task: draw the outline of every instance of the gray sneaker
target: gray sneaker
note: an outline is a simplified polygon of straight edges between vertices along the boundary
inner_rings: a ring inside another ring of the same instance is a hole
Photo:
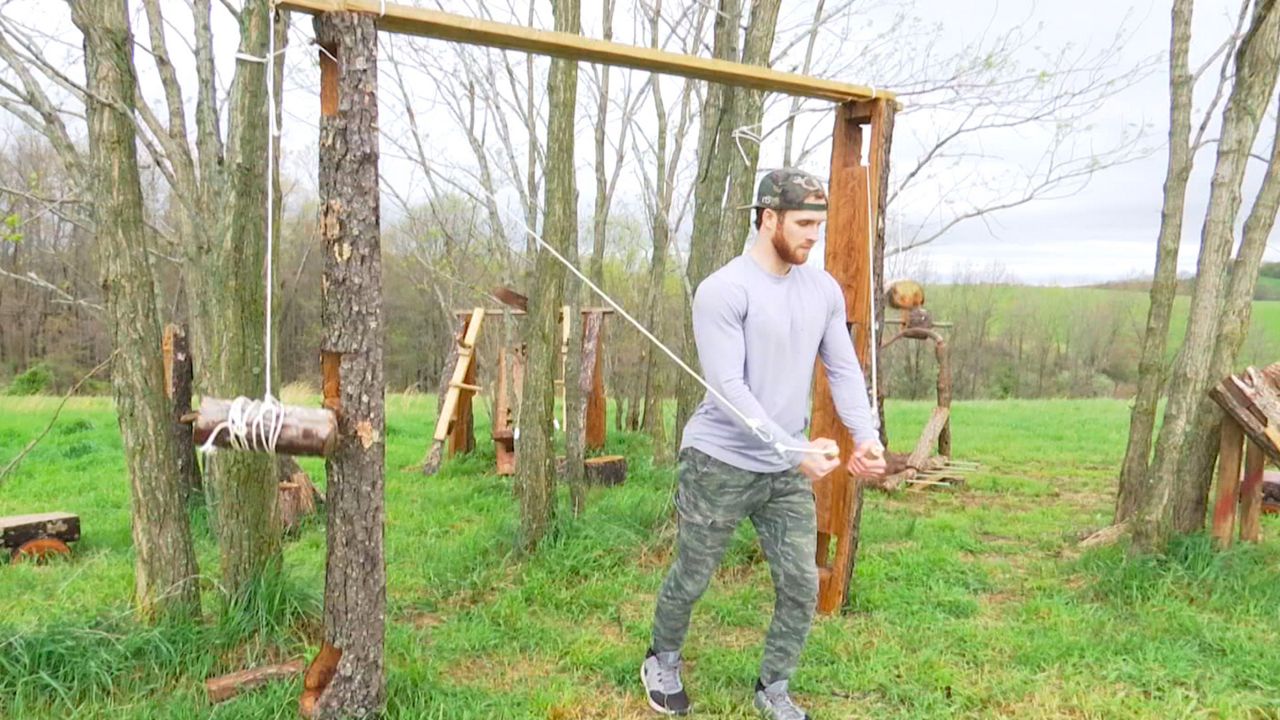
[[[757,680],[755,695],[755,706],[768,720],[811,720],[810,716],[800,707],[791,700],[788,691],[788,680],[781,680],[765,686],[761,680]]]
[[[667,715],[687,715],[690,707],[689,699],[683,688],[679,673],[681,663],[678,651],[656,653],[650,648],[641,669],[641,678],[650,707],[657,712]]]

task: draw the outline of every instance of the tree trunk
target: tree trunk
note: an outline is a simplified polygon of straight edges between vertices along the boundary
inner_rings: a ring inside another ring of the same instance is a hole
[[[161,356],[154,351],[161,346],[161,330],[155,303],[155,285],[150,268],[132,114],[136,86],[132,55],[133,44],[125,0],[92,0],[72,5],[74,23],[84,34],[92,186],[96,213],[95,229],[103,267],[108,314],[114,347],[120,349],[112,370],[112,384],[131,487],[132,534],[136,559],[135,598],[144,617],[198,617],[200,605],[197,568],[187,513],[183,503],[168,402],[165,397]]]
[[[325,281],[323,285],[324,356],[329,374],[336,370],[336,384],[326,376],[325,400],[339,415],[339,441],[327,464],[327,558],[325,592],[325,645],[309,676],[331,667],[332,679],[322,685],[315,707],[316,718],[362,716],[379,712],[385,701],[384,650],[386,577],[383,539],[384,515],[385,417],[384,401],[382,283],[379,212],[377,104],[377,39],[374,15],[336,11],[315,17],[315,34],[319,45],[337,58],[337,63],[322,58],[320,141],[320,233],[325,244]]]
[[[536,256],[533,291],[530,298],[527,325],[528,360],[522,404],[522,423],[517,452],[519,458],[516,486],[521,508],[521,521],[518,542],[521,551],[532,552],[554,522],[555,486],[552,422],[554,415],[554,386],[560,342],[556,324],[563,296],[565,271],[548,252],[539,252]],[[564,255],[573,239],[577,222],[574,165],[574,118],[576,102],[577,62],[557,58],[552,60],[549,76],[549,103],[546,163],[544,240]],[[555,30],[578,33],[580,25],[580,5],[578,0],[554,0]]]
[[[739,140],[724,149],[729,158],[728,195],[723,210],[717,267],[727,262],[742,251],[751,227],[751,213],[738,208],[752,202],[760,147],[752,140]],[[742,55],[742,62],[767,67],[774,41],[781,0],[754,0]],[[762,121],[764,96],[761,91],[736,86],[729,119],[730,127],[735,129],[759,127]]]
[[[1249,27],[1236,54],[1236,77],[1224,114],[1209,204],[1203,227],[1195,290],[1192,296],[1186,336],[1169,381],[1169,400],[1138,511],[1131,524],[1135,550],[1160,550],[1174,531],[1174,501],[1183,485],[1197,485],[1200,480],[1187,474],[1195,463],[1183,462],[1194,455],[1193,444],[1204,440],[1196,435],[1195,414],[1212,381],[1209,376],[1224,300],[1223,283],[1233,242],[1232,228],[1240,206],[1240,189],[1249,155],[1263,115],[1275,85],[1280,52],[1280,8],[1275,0],[1262,0],[1255,5]]]
[[[607,118],[610,101],[609,92],[611,70],[610,66],[602,66],[594,137],[595,165],[595,195],[593,219],[593,244],[590,271],[590,277],[597,286],[604,290],[604,260],[606,245],[606,233],[609,210],[609,191],[605,157]],[[602,0],[602,40],[612,41],[614,0]]]
[[[1238,354],[1247,334],[1260,264],[1280,206],[1280,119],[1278,119],[1269,164],[1261,187],[1244,225],[1242,243],[1232,267],[1208,380],[1214,382],[1231,373]],[[1179,485],[1175,491],[1173,524],[1176,532],[1189,533],[1202,529],[1206,515],[1214,465],[1218,451],[1218,439],[1223,413],[1217,404],[1206,396],[1201,402],[1191,427],[1194,439],[1188,444],[1183,462],[1186,477],[1196,481]]]
[[[1192,0],[1175,0],[1172,11],[1170,70],[1170,91],[1171,103],[1168,162],[1154,276],[1150,296],[1150,303],[1139,363],[1137,392],[1132,409],[1128,442],[1121,471],[1114,522],[1118,524],[1128,519],[1136,508],[1146,480],[1157,404],[1160,395],[1171,312],[1177,288],[1177,257],[1180,244],[1186,189],[1193,160],[1190,150],[1193,79],[1188,58],[1191,38]]]
[[[266,313],[264,280],[266,188],[268,113],[264,63],[239,62],[232,88],[227,121],[229,128],[224,160],[217,137],[220,132],[203,99],[197,110],[201,156],[200,218],[192,220],[191,270],[186,279],[190,292],[198,385],[202,394],[228,398],[240,396],[260,399],[266,387],[264,320]],[[282,530],[271,458],[263,453],[221,452],[208,457],[204,487],[221,560],[221,585],[232,599],[243,599],[264,575],[281,571]],[[242,10],[240,51],[258,58],[266,55],[271,28],[268,2],[252,0]]]
[[[695,292],[699,284],[718,267],[723,252],[718,248],[726,185],[732,153],[731,124],[734,94],[731,87],[715,83],[708,83],[702,108],[696,161],[697,169],[694,196],[694,214],[686,272],[689,287]],[[715,22],[713,58],[735,61],[739,59],[739,28],[742,9],[740,0],[720,0]],[[676,429],[682,429],[703,397],[703,389],[694,379],[682,373],[677,394]],[[697,362],[691,313],[685,312],[683,358],[693,368]]]

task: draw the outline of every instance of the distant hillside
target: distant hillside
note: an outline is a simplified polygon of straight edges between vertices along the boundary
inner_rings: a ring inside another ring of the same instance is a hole
[[[1131,396],[1136,378],[1139,351],[1146,321],[1148,294],[1146,289],[1081,287],[1069,288],[987,284],[937,285],[926,287],[926,303],[935,321],[953,323],[943,331],[951,353],[955,395],[960,398]],[[898,340],[885,354],[886,386],[892,396],[922,398],[933,396],[937,374],[930,350],[921,343]],[[1263,300],[1254,302],[1250,330],[1239,357],[1237,366],[1267,364],[1280,360],[1280,300]],[[1170,362],[1185,333],[1190,297],[1182,296],[1175,299],[1167,355]],[[1268,287],[1280,289],[1280,279],[1266,278]],[[891,325],[885,329],[891,338],[897,327]],[[887,318],[894,318],[897,311],[887,309]]]
[[[1263,264],[1255,289],[1254,299],[1268,301],[1280,300],[1280,262]],[[1134,278],[1104,282],[1087,286],[1091,288],[1149,292],[1151,284],[1151,278]],[[1177,295],[1190,295],[1194,285],[1194,277],[1184,277],[1179,279]]]

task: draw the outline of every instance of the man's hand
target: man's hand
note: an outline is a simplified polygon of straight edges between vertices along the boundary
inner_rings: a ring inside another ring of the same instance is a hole
[[[822,451],[806,453],[799,467],[800,471],[811,480],[817,480],[835,470],[840,465],[838,444],[833,440],[826,438],[818,438],[807,443],[810,449]]]
[[[884,449],[878,440],[869,440],[857,445],[848,463],[848,468],[856,477],[878,477],[883,475],[886,469],[886,463],[884,457]]]

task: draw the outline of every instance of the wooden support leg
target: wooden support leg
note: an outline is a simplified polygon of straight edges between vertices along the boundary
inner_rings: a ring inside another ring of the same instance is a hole
[[[1249,440],[1246,444],[1244,475],[1240,490],[1240,541],[1256,543],[1261,539],[1260,519],[1262,506],[1262,487],[1264,466],[1262,450],[1253,442]]]
[[[1213,514],[1213,523],[1211,533],[1220,547],[1225,547],[1231,544],[1238,502],[1243,436],[1243,430],[1229,417],[1225,417],[1221,425],[1217,498]]]

